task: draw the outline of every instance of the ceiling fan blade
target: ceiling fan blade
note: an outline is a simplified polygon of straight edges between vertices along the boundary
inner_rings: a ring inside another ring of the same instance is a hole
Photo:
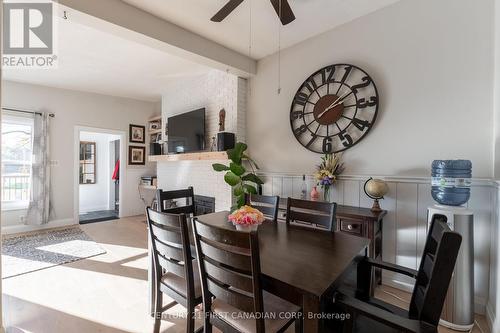
[[[283,25],[286,25],[290,23],[295,20],[295,16],[288,2],[288,0],[270,0],[277,14],[280,18]],[[281,16],[280,13],[280,1],[281,3]]]
[[[229,2],[216,13],[211,19],[211,21],[216,22],[220,22],[223,20],[234,10],[244,1],[242,0],[229,0]]]

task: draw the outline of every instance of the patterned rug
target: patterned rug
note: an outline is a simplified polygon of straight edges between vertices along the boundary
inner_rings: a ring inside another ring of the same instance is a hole
[[[72,262],[106,253],[104,249],[94,241],[78,227],[33,233],[26,235],[14,237],[7,237],[2,240],[2,277],[3,279],[47,268]]]

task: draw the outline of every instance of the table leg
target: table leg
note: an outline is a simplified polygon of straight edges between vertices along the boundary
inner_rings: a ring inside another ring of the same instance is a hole
[[[303,298],[302,307],[304,316],[303,325],[303,333],[316,333],[320,332],[320,327],[321,323],[320,318],[321,313],[320,298],[308,295],[304,295]]]

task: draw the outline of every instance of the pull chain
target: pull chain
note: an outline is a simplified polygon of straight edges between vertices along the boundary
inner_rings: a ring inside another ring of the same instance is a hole
[[[278,85],[277,94],[280,95],[281,91],[281,30],[282,10],[282,0],[279,0],[279,9],[278,38]]]

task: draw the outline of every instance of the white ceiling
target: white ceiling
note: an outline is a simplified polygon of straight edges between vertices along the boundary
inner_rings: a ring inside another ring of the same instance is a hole
[[[151,101],[160,101],[162,88],[169,82],[180,76],[188,76],[201,75],[211,69],[200,65],[132,41],[70,21],[60,19],[57,32],[58,42],[56,53],[58,57],[58,69],[4,69],[3,74],[3,79],[55,87]]]
[[[191,31],[241,53],[248,54],[250,41],[250,6],[252,21],[252,58],[259,59],[276,52],[278,48],[278,33],[281,26],[281,46],[283,49],[357,18],[394,3],[400,0],[288,0],[296,16],[295,21],[286,26],[282,26],[269,0],[246,0],[221,23],[213,23],[210,19],[228,0],[122,0],[136,7],[144,10]]]

